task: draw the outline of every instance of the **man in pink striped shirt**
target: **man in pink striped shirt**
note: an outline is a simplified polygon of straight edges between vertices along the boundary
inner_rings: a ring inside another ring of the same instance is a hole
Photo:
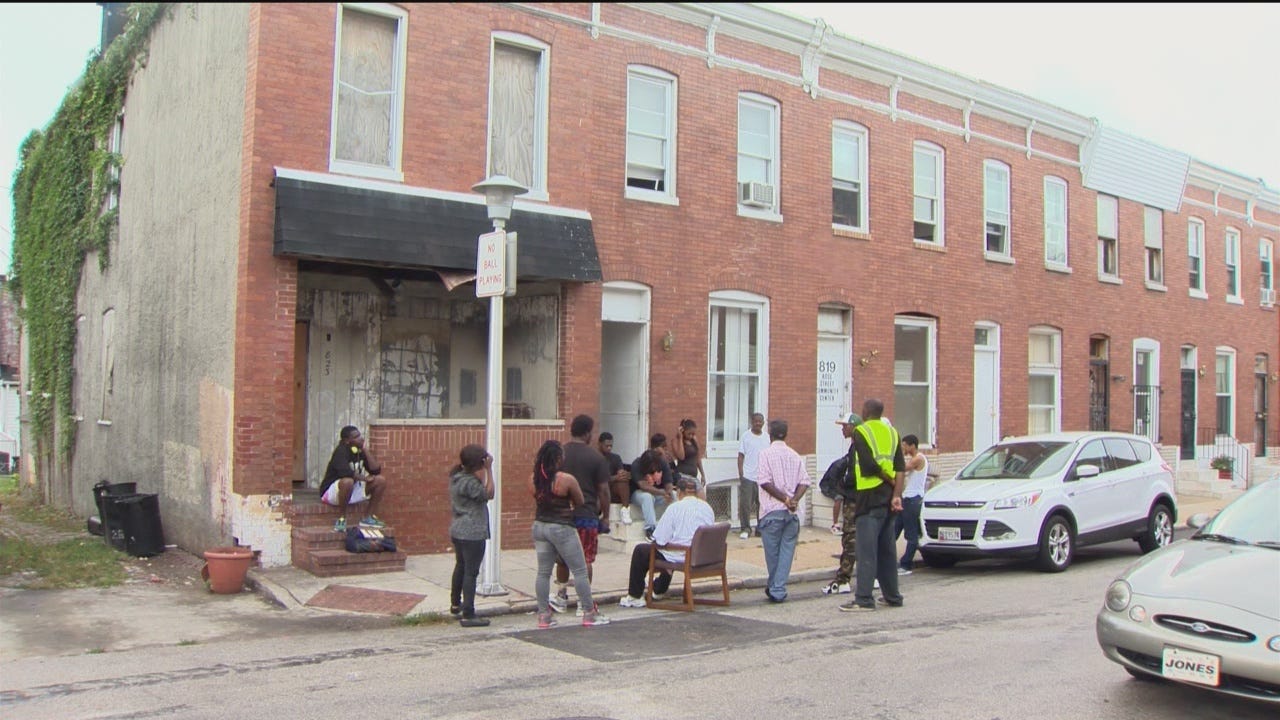
[[[799,533],[799,519],[796,513],[800,501],[812,482],[800,455],[785,443],[789,425],[783,420],[774,420],[769,423],[770,445],[760,452],[758,459],[757,481],[759,489],[759,507],[760,519],[757,527],[762,540],[768,576],[766,595],[771,602],[780,603],[787,599],[786,583],[789,577]]]

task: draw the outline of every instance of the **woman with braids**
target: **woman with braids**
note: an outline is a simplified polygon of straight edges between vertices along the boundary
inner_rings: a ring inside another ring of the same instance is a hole
[[[702,452],[696,437],[697,424],[694,420],[686,418],[681,420],[678,433],[671,444],[671,451],[676,463],[674,470],[679,474],[692,477],[698,481],[698,496],[705,501],[706,495],[706,476],[702,462]]]
[[[556,624],[549,602],[551,575],[557,557],[561,558],[571,571],[579,601],[586,610],[583,615],[583,627],[609,624],[609,619],[598,613],[598,606],[592,598],[585,557],[574,522],[573,508],[584,503],[584,498],[578,482],[572,475],[560,471],[564,458],[564,451],[559,441],[547,440],[538,451],[530,481],[530,488],[535,499],[536,508],[532,531],[538,566],[535,583],[538,628],[544,629]]]
[[[459,453],[460,462],[451,470],[450,491],[452,518],[449,530],[451,541],[455,550],[455,566],[452,577],[451,592],[451,615],[460,616],[460,625],[464,627],[482,627],[490,624],[489,619],[476,617],[474,603],[477,577],[490,533],[487,502],[493,498],[495,489],[490,471],[493,459],[483,446],[469,443]]]

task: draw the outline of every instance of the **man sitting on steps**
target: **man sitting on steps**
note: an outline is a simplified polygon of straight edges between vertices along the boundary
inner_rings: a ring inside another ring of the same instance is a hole
[[[359,524],[368,527],[382,527],[386,524],[376,516],[375,510],[379,508],[388,480],[380,474],[382,467],[380,462],[373,457],[365,446],[365,439],[355,426],[345,426],[340,432],[340,440],[332,455],[325,472],[320,488],[322,503],[340,508],[342,514],[335,523],[333,530],[346,533],[348,506],[368,500],[367,514]]]

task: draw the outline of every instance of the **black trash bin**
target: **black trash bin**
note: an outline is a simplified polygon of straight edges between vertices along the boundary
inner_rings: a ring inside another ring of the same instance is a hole
[[[118,483],[110,483],[105,480],[101,480],[93,486],[94,501],[98,511],[97,516],[89,519],[87,526],[90,533],[103,536],[110,545],[109,534],[106,530],[106,513],[103,500],[103,496],[121,496],[136,493],[136,483],[132,482]]]
[[[133,493],[125,495],[103,495],[103,528],[106,542],[115,548],[137,557],[147,557],[164,552],[163,530],[159,510],[158,495],[146,493]]]

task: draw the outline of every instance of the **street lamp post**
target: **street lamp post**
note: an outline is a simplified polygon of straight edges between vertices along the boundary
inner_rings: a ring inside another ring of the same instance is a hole
[[[503,175],[494,175],[475,185],[472,189],[485,195],[487,214],[493,225],[493,233],[501,243],[502,291],[490,294],[487,376],[486,448],[494,459],[490,470],[494,487],[494,497],[489,503],[490,538],[483,561],[479,593],[483,596],[504,595],[508,593],[500,582],[502,485],[500,468],[503,460],[501,440],[504,297],[507,291],[514,295],[516,269],[512,261],[508,267],[507,257],[514,261],[514,235],[505,234],[506,223],[510,218],[515,196],[527,192],[527,188]],[[477,295],[481,294],[481,279],[485,237],[481,236],[477,262]]]

